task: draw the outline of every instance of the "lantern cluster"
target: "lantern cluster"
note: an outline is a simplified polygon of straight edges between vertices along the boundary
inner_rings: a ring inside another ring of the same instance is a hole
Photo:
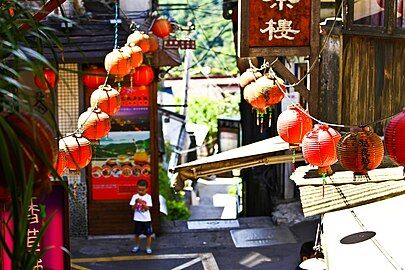
[[[275,75],[270,73],[263,74],[257,70],[247,69],[240,77],[240,86],[244,89],[243,92],[244,98],[257,112],[257,116],[258,124],[262,124],[263,117],[267,112],[271,112],[270,108],[275,105],[279,103],[284,98],[284,94],[285,88],[283,80]]]

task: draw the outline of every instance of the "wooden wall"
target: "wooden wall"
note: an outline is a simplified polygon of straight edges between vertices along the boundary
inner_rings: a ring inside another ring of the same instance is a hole
[[[401,111],[402,107],[405,107],[405,40],[397,39],[383,39],[374,37],[360,36],[351,36],[345,35],[343,39],[340,70],[340,79],[338,93],[338,122],[351,125],[366,124],[384,118]],[[382,135],[386,121],[372,126],[376,132]]]

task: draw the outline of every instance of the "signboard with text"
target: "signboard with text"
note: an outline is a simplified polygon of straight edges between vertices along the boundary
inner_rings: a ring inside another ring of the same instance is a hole
[[[54,185],[51,193],[43,198],[39,198],[33,197],[28,207],[28,226],[26,244],[28,250],[32,249],[34,243],[38,237],[42,226],[46,221],[50,220],[49,225],[35,250],[38,253],[45,251],[44,255],[39,259],[33,269],[35,270],[48,269],[61,270],[70,269],[70,262],[68,254],[63,250],[69,250],[68,226],[69,222],[68,217],[68,209],[67,192],[63,186],[58,184]],[[1,249],[2,261],[0,264],[4,270],[11,270],[12,266],[10,258]],[[7,221],[12,229],[12,220],[8,220],[9,215],[9,211],[3,211],[0,216],[2,223]],[[0,227],[5,234],[6,241],[9,247],[12,246],[13,241],[11,236],[6,229],[1,226]]]
[[[240,0],[238,12],[239,16],[238,39],[238,57],[254,57],[277,56],[309,55],[311,50],[311,42],[319,40],[318,38],[313,39],[319,35],[319,12],[315,10],[320,8],[319,0]]]

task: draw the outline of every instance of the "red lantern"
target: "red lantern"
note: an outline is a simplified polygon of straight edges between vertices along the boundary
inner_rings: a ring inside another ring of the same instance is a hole
[[[131,68],[131,72],[133,72],[137,67],[141,66],[141,65],[143,61],[143,56],[142,49],[138,46],[131,46],[127,45],[120,49],[123,51],[123,52],[131,55],[130,62]]]
[[[130,73],[131,69],[131,63],[130,61],[131,55],[118,49],[114,49],[113,51],[106,55],[104,64],[105,66],[106,71],[110,74],[116,77],[116,81],[122,81],[124,76],[125,76]]]
[[[79,134],[73,134],[61,139],[60,146],[60,150],[66,152],[66,168],[75,171],[81,169],[85,167],[90,163],[92,156],[92,151],[90,141],[83,137]]]
[[[149,43],[150,47],[148,53],[152,53],[156,52],[159,48],[159,41],[157,36],[152,33],[149,33]]]
[[[56,171],[59,176],[62,176],[66,167],[66,153],[64,151],[60,150],[59,151],[56,164],[55,163],[54,167]],[[61,148],[61,145],[58,147]],[[59,143],[60,144],[61,141],[59,141]]]
[[[247,92],[245,86],[244,98],[257,110],[261,113],[266,113],[266,109],[278,103],[283,99],[284,95],[285,88],[283,80],[273,75],[268,74],[261,77],[254,82],[247,85],[252,87]]]
[[[135,69],[135,71],[133,75],[133,80],[134,84],[139,86],[142,85],[149,85],[154,79],[154,72],[151,66],[147,65],[143,65]]]
[[[23,112],[18,115],[13,113],[7,114],[3,116],[12,129],[16,132],[16,136],[20,143],[21,152],[23,157],[25,168],[25,175],[29,176],[32,166],[34,170],[34,190],[40,190],[43,188],[48,189],[50,184],[48,175],[50,171],[46,161],[44,161],[42,157],[47,158],[50,164],[54,164],[57,156],[57,148],[55,140],[54,141],[55,134],[54,132],[45,120],[35,115]],[[3,171],[0,171],[0,186],[5,186],[5,178],[6,176]],[[11,160],[16,159],[13,149],[9,148],[9,153]],[[14,161],[11,164],[12,167],[18,162]],[[12,138],[5,137],[6,140],[11,140]],[[37,146],[40,150],[40,152],[38,151]]]
[[[145,53],[149,52],[150,48],[149,36],[142,32],[136,31],[134,32],[128,36],[127,40],[127,44],[130,46],[139,46],[142,50],[143,53]]]
[[[379,136],[372,132],[368,126],[363,128],[353,128],[350,133],[348,133],[340,139],[337,148],[338,154],[338,158],[342,166],[347,169],[354,172],[354,175],[362,175],[368,177],[367,171],[377,168],[383,160],[384,152],[384,146]]]
[[[53,70],[48,68],[44,68],[43,71],[44,78],[42,78],[37,75],[34,76],[34,81],[35,85],[46,93],[50,93],[50,90],[55,88],[55,87],[57,83],[57,78],[56,74]]]
[[[97,88],[104,83],[106,79],[107,73],[103,67],[100,67],[95,65],[91,65],[89,68],[82,70],[87,73],[92,73],[90,74],[86,74],[82,76],[82,81],[84,86],[89,89],[95,89]]]
[[[239,80],[240,82],[240,86],[243,88],[247,86],[249,84],[256,81],[259,78],[263,76],[260,72],[256,71],[254,71],[251,69],[247,69],[246,71],[242,73]],[[238,59],[240,59],[239,57]]]
[[[312,126],[312,121],[310,117],[305,113],[303,108],[298,104],[294,104],[288,106],[287,110],[283,111],[279,116],[277,122],[277,130],[280,137],[291,145],[293,146],[297,146],[301,143],[304,136],[307,132],[311,130]]]
[[[90,108],[79,116],[78,123],[78,128],[83,131],[82,135],[88,139],[92,141],[93,140],[99,140],[108,134],[111,128],[111,125],[109,117],[106,113],[97,108],[94,109],[90,107]]]
[[[337,162],[337,145],[341,137],[341,135],[335,130],[326,125],[320,125],[316,124],[314,128],[307,133],[304,137],[302,141],[302,152],[305,159],[310,165],[318,166],[318,171],[320,175],[329,175],[334,174],[330,166]]]
[[[122,106],[138,107],[145,107],[149,106],[149,87],[147,86],[136,86],[131,88],[129,87],[123,87],[121,91],[121,96]]]
[[[165,38],[169,36],[171,32],[172,29],[171,24],[167,19],[163,18],[159,18],[154,21],[154,22],[151,29],[153,33],[157,36],[161,38]]]
[[[90,101],[91,107],[97,107],[110,116],[114,115],[120,108],[121,104],[120,93],[109,85],[101,85],[100,87],[91,94]]]
[[[385,130],[384,137],[384,141],[389,157],[398,164],[405,167],[405,107],[403,111],[391,119],[387,126]]]

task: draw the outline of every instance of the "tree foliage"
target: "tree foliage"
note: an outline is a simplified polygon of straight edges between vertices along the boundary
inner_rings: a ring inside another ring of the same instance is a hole
[[[230,20],[225,20],[222,15],[222,1],[212,0],[187,0],[183,1],[171,0],[160,0],[159,3],[164,4],[164,8],[160,10],[162,14],[172,19],[182,28],[186,27],[188,22],[192,22],[195,26],[195,31],[190,31],[190,38],[196,39],[196,48],[193,52],[194,56],[191,66],[191,74],[201,74],[203,67],[210,67],[210,75],[232,76],[237,74],[236,60],[232,29],[232,24]],[[184,65],[169,70],[170,77],[181,77],[184,69]],[[183,39],[187,38],[188,32],[180,29],[176,33],[177,39]],[[169,4],[184,4],[184,6],[172,6]],[[180,54],[184,57],[184,50],[180,50]]]

